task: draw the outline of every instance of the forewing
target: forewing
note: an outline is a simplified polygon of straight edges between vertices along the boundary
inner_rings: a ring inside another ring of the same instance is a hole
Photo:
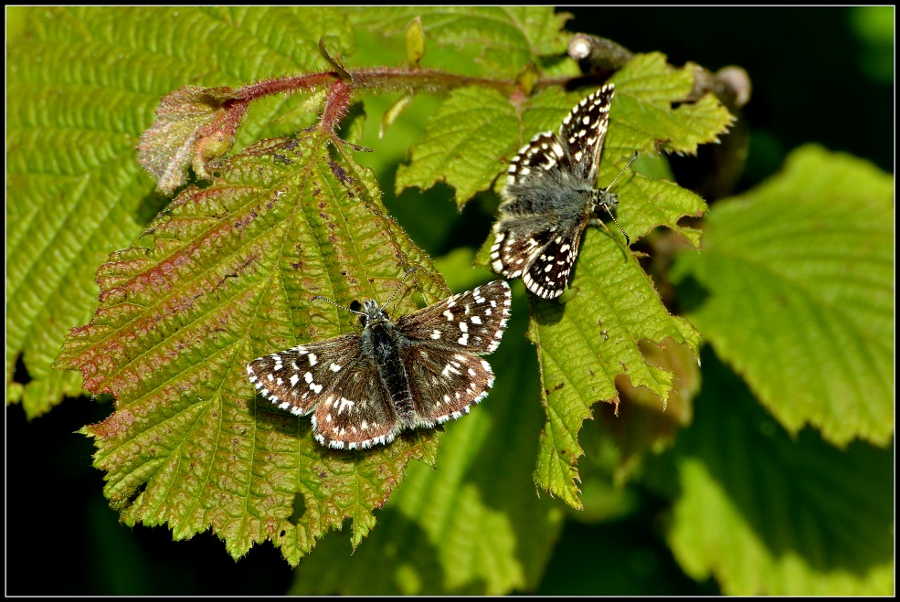
[[[543,244],[530,253],[527,264],[522,273],[523,282],[528,290],[539,297],[550,299],[560,296],[566,288],[571,270],[577,256],[582,233],[587,224],[587,218],[554,225],[543,234]]]
[[[529,189],[557,179],[557,173],[561,171],[568,171],[572,169],[571,161],[568,156],[559,137],[554,132],[542,132],[535,135],[527,144],[522,147],[511,161],[507,174],[507,189]],[[529,204],[527,197],[522,198],[512,195],[515,202]],[[518,207],[510,207],[510,203],[506,203],[504,208],[516,211]],[[532,207],[524,207],[525,212],[533,212]]]
[[[604,140],[608,130],[610,105],[614,92],[614,84],[607,84],[584,99],[576,105],[562,123],[559,138],[566,146],[575,176],[594,187]]]
[[[331,387],[337,376],[334,366],[345,366],[360,354],[359,343],[361,337],[357,334],[348,334],[320,342],[300,345],[280,352],[255,359],[247,365],[248,377],[261,395],[282,409],[288,410],[297,415],[306,415],[312,410],[323,391]]]
[[[422,341],[433,347],[478,353],[492,353],[499,344],[508,320],[511,300],[509,284],[502,280],[496,280],[481,286],[449,297],[438,303],[399,318],[395,323],[404,336],[414,341]]]
[[[322,392],[312,421],[316,439],[322,444],[337,449],[365,449],[378,444],[387,444],[394,440],[402,426],[387,391],[383,385],[374,362],[369,358],[358,356],[355,361],[339,367],[329,387]]]
[[[490,365],[483,359],[472,353],[445,349],[426,345],[415,345],[404,349],[403,360],[410,379],[410,386],[413,392],[415,424],[407,425],[411,427],[430,426],[452,419],[456,419],[469,412],[470,406],[481,401],[492,387],[494,379]]]

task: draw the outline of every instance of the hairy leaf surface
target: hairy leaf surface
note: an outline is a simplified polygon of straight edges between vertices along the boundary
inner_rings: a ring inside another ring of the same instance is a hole
[[[262,77],[320,69],[326,64],[316,45],[323,35],[332,51],[351,51],[354,43],[340,13],[323,7],[316,10],[236,7],[46,7],[26,12],[25,36],[8,46],[7,93],[7,302],[6,377],[8,402],[20,400],[28,417],[38,416],[60,402],[64,396],[82,392],[79,375],[50,369],[68,329],[90,319],[98,290],[93,276],[110,252],[131,244],[166,201],[153,192],[153,184],[137,163],[135,149],[142,131],[149,126],[162,96],[189,83],[200,86],[242,85]],[[264,137],[297,130],[272,120],[295,104],[292,99],[276,98],[263,101],[250,110],[237,134],[237,150]],[[14,380],[17,361],[28,374],[28,384]]]
[[[344,518],[353,518],[353,541],[356,546],[375,523],[373,512],[402,480],[407,461],[435,457],[436,436],[432,430],[408,433],[392,445],[363,454],[329,450],[313,440],[309,419],[284,414],[258,395],[247,379],[246,364],[255,357],[353,330],[356,317],[311,297],[320,294],[346,305],[355,299],[389,299],[409,266],[423,267],[418,287],[431,302],[449,292],[426,260],[383,214],[372,177],[340,149],[335,159],[328,152],[328,136],[317,131],[294,138],[264,141],[226,163],[208,188],[187,188],[151,226],[137,246],[118,253],[97,272],[101,289],[100,306],[90,324],[72,331],[58,363],[82,371],[88,390],[114,394],[117,409],[106,421],[82,429],[96,440],[95,466],[107,472],[105,492],[127,523],[168,524],[178,539],[212,528],[235,558],[245,554],[252,544],[271,539],[294,565],[328,529],[340,528]],[[415,310],[411,296],[405,293],[393,311]],[[302,499],[303,512],[293,519],[294,505]]]

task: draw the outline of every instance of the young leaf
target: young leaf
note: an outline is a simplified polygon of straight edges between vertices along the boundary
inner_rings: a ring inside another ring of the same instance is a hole
[[[320,69],[327,64],[318,52],[317,41],[323,34],[332,50],[352,51],[353,37],[341,14],[329,8],[299,9],[244,7],[178,7],[43,7],[25,12],[25,35],[8,46],[7,87],[7,327],[6,376],[8,401],[21,401],[28,417],[37,416],[61,401],[64,396],[82,392],[79,374],[50,369],[69,327],[89,321],[97,298],[96,269],[112,251],[129,245],[161,207],[164,199],[152,193],[153,184],[134,159],[140,133],[150,124],[162,96],[189,83],[200,86],[236,85],[279,74]],[[278,97],[253,108],[244,119],[235,144],[238,149],[276,131],[271,121],[292,102]],[[18,360],[30,379],[27,385],[14,381]]]
[[[203,88],[196,86],[186,86],[164,96],[160,102],[153,125],[141,135],[141,144],[137,147],[139,164],[157,180],[157,190],[163,194],[169,195],[187,182],[187,167],[193,165],[197,177],[209,179],[205,164],[207,160],[222,155],[230,149],[233,142],[233,128],[223,127],[228,115],[223,103],[233,99],[230,88]]]
[[[418,288],[432,301],[449,293],[427,261],[383,213],[372,174],[356,166],[342,148],[334,160],[329,153],[328,136],[317,130],[296,138],[265,141],[226,162],[208,188],[187,188],[151,226],[139,246],[119,252],[99,270],[100,306],[91,324],[74,330],[64,344],[59,365],[80,370],[92,393],[110,392],[116,397],[116,410],[106,421],[82,429],[96,440],[95,466],[107,472],[105,493],[128,524],[168,524],[176,538],[186,538],[212,527],[236,559],[255,543],[271,539],[293,566],[328,529],[340,528],[344,518],[353,518],[353,544],[357,546],[375,522],[372,512],[403,479],[407,461],[435,457],[436,437],[433,431],[412,431],[386,447],[364,453],[330,451],[313,440],[309,419],[285,415],[256,394],[246,375],[246,364],[255,357],[351,330],[356,317],[311,297],[319,293],[345,305],[356,299],[387,299],[395,292],[405,269],[419,264]],[[392,307],[397,314],[417,308],[406,291]],[[291,519],[297,495],[305,508],[299,518]]]
[[[562,29],[570,14],[556,13],[552,7],[504,7],[452,6],[436,7],[405,7],[354,8],[346,13],[355,26],[390,35],[404,34],[412,19],[420,17],[426,40],[436,45],[458,49],[463,45],[470,44],[479,49],[481,62],[495,73],[498,68],[504,74],[513,75],[536,56],[559,56],[565,52],[567,39]]]
[[[894,233],[893,178],[860,160],[811,146],[793,152],[783,173],[741,198],[719,204],[709,215],[702,254],[686,253],[680,256],[673,273],[675,280],[697,282],[705,295],[688,314],[722,357],[744,377],[755,394],[787,430],[797,433],[807,422],[820,429],[825,439],[842,446],[856,436],[883,446],[892,441],[894,417],[893,342],[894,273],[893,242]]]
[[[677,560],[692,578],[701,581],[714,575],[727,595],[835,596],[890,595],[894,590],[893,513],[893,451],[855,442],[841,452],[822,440],[816,431],[808,428],[791,437],[761,409],[743,383],[710,354],[704,354],[704,389],[695,402],[694,424],[682,432],[670,456],[678,470],[679,492],[667,538]],[[659,477],[671,481],[671,468]]]

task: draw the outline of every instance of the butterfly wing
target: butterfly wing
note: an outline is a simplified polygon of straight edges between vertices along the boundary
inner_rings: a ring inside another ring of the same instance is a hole
[[[569,220],[554,225],[540,233],[542,243],[530,255],[522,275],[523,282],[528,290],[539,297],[550,299],[560,296],[567,286],[569,275],[577,257],[582,233],[588,220]]]
[[[539,195],[523,195],[519,191],[542,192],[549,184],[568,177],[564,175],[572,172],[572,163],[561,140],[555,133],[547,131],[536,134],[527,144],[522,147],[511,161],[507,173],[507,179],[505,191],[508,201],[501,206],[501,211],[516,213],[533,213],[541,208]]]
[[[449,297],[438,303],[399,318],[396,324],[405,337],[436,347],[484,354],[493,352],[499,344],[508,319],[511,301],[509,284],[502,280],[496,280],[481,286]]]
[[[571,161],[575,175],[589,186],[594,187],[604,141],[608,130],[610,104],[615,91],[614,84],[607,84],[584,99],[572,109],[568,116],[564,119],[560,128],[559,137],[564,144]]]
[[[247,365],[248,377],[262,396],[281,408],[300,416],[308,414],[313,408],[324,390],[330,388],[337,375],[333,366],[344,366],[359,354],[359,334],[348,334],[320,342],[300,345],[284,351],[255,359]]]
[[[525,217],[498,222],[495,226],[495,242],[491,249],[491,261],[494,270],[510,278],[522,277],[527,289],[535,295],[545,298],[556,298],[563,292],[568,282],[568,277],[578,253],[582,233],[587,224],[587,217],[577,216],[539,226],[533,224],[534,218]]]
[[[365,449],[378,444],[387,444],[393,441],[402,428],[397,412],[383,383],[373,359],[358,355],[353,363],[342,366],[328,388],[322,392],[312,421],[316,439],[322,444],[336,449]]]
[[[494,226],[495,239],[490,252],[492,267],[498,273],[510,278],[519,277],[528,271],[530,264],[542,254],[544,248],[554,234],[551,229],[556,228],[563,217],[562,213],[572,213],[573,204],[567,187],[568,179],[564,174],[572,168],[571,162],[557,136],[551,132],[544,132],[537,135],[513,158],[508,173],[504,194],[507,200],[500,206],[500,217]]]
[[[479,402],[487,395],[495,380],[489,363],[471,352],[452,351],[445,348],[424,344],[407,347],[403,353],[403,360],[408,376],[414,402],[412,423],[405,425],[411,428],[433,426],[451,419],[456,419],[469,412],[470,406]]]
[[[430,426],[457,418],[468,412],[471,405],[480,402],[491,388],[494,378],[490,365],[477,355],[491,353],[497,348],[509,317],[511,298],[509,284],[502,280],[497,280],[452,296],[438,303],[397,319],[397,326],[410,342],[401,352],[402,360],[407,373],[414,403],[413,414],[409,427]]]
[[[400,429],[396,414],[382,385],[374,362],[362,353],[359,334],[349,334],[320,342],[300,345],[284,351],[256,359],[247,366],[249,379],[263,396],[279,407],[301,416],[316,410],[312,420],[316,438],[321,444],[336,448],[366,448],[379,443],[388,443],[393,440]]]

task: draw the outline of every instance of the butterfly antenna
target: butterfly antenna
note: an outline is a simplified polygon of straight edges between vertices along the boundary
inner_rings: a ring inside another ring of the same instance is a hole
[[[629,162],[617,175],[613,180],[606,188],[608,191],[622,175],[631,167],[638,157],[638,151],[635,151],[633,156]]]
[[[366,314],[362,312],[350,309],[350,308],[340,305],[324,296],[316,296],[312,299],[313,301],[322,300],[334,306],[344,310],[348,312],[363,316],[366,316]]]
[[[624,230],[619,224],[615,217],[612,213],[608,205],[604,205],[609,215],[612,220],[616,225],[626,239],[626,246],[630,246],[630,238]]]
[[[386,307],[390,304],[397,295],[405,282],[412,272],[416,270],[418,267],[413,267],[408,270],[398,286],[394,293],[391,297],[380,309],[384,311]]]
[[[626,166],[622,169],[605,189],[605,191],[609,191],[616,182],[632,165],[638,157],[638,152],[635,151],[634,155]],[[616,218],[613,214],[608,204],[604,203],[604,207],[612,220],[626,239],[626,246],[630,246],[630,238],[618,222]]]

